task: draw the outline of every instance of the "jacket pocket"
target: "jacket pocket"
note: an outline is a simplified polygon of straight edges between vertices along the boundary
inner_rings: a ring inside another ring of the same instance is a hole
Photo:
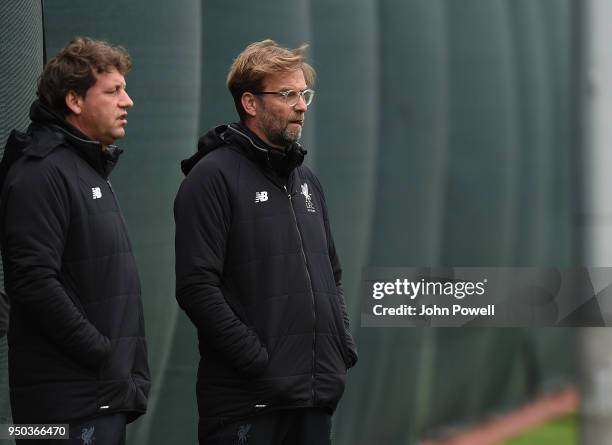
[[[69,272],[63,271],[60,278],[60,282],[66,293],[73,303],[85,318],[89,320],[89,318],[81,301],[77,296],[77,292],[75,290],[74,282],[70,277]]]
[[[353,366],[353,361],[350,354],[347,342],[347,333],[344,324],[344,320],[341,308],[338,300],[338,296],[334,293],[327,294],[330,301],[330,305],[334,318],[335,325],[337,330],[337,335],[340,343],[343,362],[347,370],[348,369]]]
[[[118,409],[128,410],[144,404],[146,400],[146,395],[144,391],[148,392],[148,382],[140,379],[136,381],[132,373],[133,364],[135,359],[135,351],[139,346],[136,337],[125,337],[112,340],[112,350],[108,358],[101,367],[98,373],[98,408],[100,412],[114,412]]]

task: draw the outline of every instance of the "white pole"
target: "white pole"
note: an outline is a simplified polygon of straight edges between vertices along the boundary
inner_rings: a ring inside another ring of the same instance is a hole
[[[581,131],[583,194],[583,213],[581,219],[583,223],[584,259],[589,266],[612,266],[612,51],[612,25],[612,0],[589,0],[582,3],[581,37],[582,66],[575,71],[582,73],[579,94],[579,105],[582,112]],[[580,354],[581,420],[580,443],[586,445],[609,445],[612,441],[612,328],[583,328],[580,333]],[[607,307],[602,307],[603,312],[608,312]],[[609,319],[609,315],[604,313],[604,318]]]

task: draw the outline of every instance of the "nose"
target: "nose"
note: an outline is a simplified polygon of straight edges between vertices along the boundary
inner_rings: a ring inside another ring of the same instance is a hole
[[[306,112],[308,107],[305,102],[304,97],[300,95],[297,102],[294,106],[294,109],[297,111]]]
[[[120,107],[123,108],[131,108],[134,104],[132,100],[125,90],[124,90],[121,98]]]

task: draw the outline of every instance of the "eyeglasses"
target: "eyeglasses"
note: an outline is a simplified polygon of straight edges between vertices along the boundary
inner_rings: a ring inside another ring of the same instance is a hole
[[[282,96],[285,103],[290,106],[295,106],[298,102],[301,96],[307,106],[312,102],[314,95],[315,91],[311,89],[306,89],[302,91],[297,91],[291,90],[275,92],[254,92],[253,95],[273,95]]]

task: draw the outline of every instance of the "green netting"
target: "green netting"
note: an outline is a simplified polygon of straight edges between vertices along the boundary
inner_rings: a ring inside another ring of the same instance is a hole
[[[181,178],[177,163],[194,150],[198,135],[215,125],[236,119],[231,98],[224,85],[230,61],[250,42],[269,37],[291,47],[310,41],[312,61],[318,71],[317,96],[308,114],[304,141],[310,163],[325,186],[336,242],[345,270],[344,284],[360,351],[360,363],[350,374],[345,396],[335,417],[334,436],[337,444],[408,444],[441,426],[473,420],[484,414],[508,408],[538,392],[575,380],[575,332],[569,329],[358,329],[358,290],[362,266],[482,266],[571,265],[576,262],[572,191],[576,185],[570,162],[574,132],[572,74],[574,27],[571,21],[572,0],[331,0],[278,0],[255,3],[187,0],[182,2],[148,1],[86,3],[57,0],[45,2],[48,53],[52,55],[75,34],[103,38],[128,47],[135,66],[128,78],[128,91],[135,101],[126,138],[120,145],[127,150],[112,177],[130,228],[141,275],[154,384],[148,414],[130,428],[130,444],[195,443],[197,417],[194,390],[198,357],[195,331],[174,301],[172,201]],[[0,30],[9,18],[0,18]]]
[[[5,141],[13,127],[24,131],[29,122],[28,116],[29,106],[35,95],[35,84],[43,64],[43,43],[42,10],[40,1],[8,0],[3,2],[0,12],[0,151],[4,150]],[[11,420],[8,380],[7,338],[4,336],[0,338],[0,424],[10,424]],[[8,318],[7,309],[3,299],[0,303],[0,331],[6,331]],[[0,288],[4,289],[4,273],[0,269]],[[14,440],[4,440],[3,443],[12,444]]]

